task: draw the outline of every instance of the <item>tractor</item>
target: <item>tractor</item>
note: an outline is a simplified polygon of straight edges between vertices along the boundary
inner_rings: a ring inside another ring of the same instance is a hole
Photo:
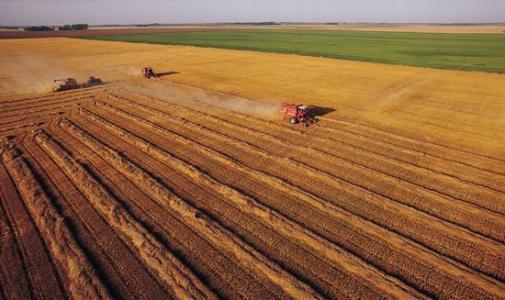
[[[152,67],[143,67],[142,70],[142,77],[146,79],[154,78],[158,78],[159,77],[154,71]]]
[[[282,120],[289,119],[291,124],[303,123],[304,127],[307,127],[312,124],[315,123],[315,119],[309,116],[307,112],[307,107],[302,104],[296,105],[298,104],[282,104],[280,111],[282,115]]]

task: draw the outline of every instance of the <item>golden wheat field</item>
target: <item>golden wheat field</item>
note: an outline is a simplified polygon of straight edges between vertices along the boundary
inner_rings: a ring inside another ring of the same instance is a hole
[[[449,71],[257,52],[63,39],[0,40],[0,150],[0,298],[13,299],[38,298],[280,298],[365,298],[412,298],[501,299],[505,294],[505,75],[474,72]],[[320,121],[306,128],[279,119],[278,105],[284,102],[309,104]],[[82,81],[93,74],[105,80],[105,85],[56,93],[46,93],[53,78],[75,77]],[[141,66],[151,66],[164,76],[149,80],[139,77]]]

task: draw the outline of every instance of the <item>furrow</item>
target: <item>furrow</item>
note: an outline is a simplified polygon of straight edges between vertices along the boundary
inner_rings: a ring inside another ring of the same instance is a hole
[[[58,110],[70,108],[74,106],[75,104],[76,103],[72,103],[67,105],[66,105],[47,108],[48,107],[39,110],[27,111],[23,111],[19,113],[9,113],[8,115],[4,116],[0,116],[0,118],[11,117],[26,116],[27,114],[31,114],[53,112]]]
[[[95,94],[100,91],[79,91],[73,90],[75,91],[70,91],[64,94],[60,93],[55,94],[51,94],[43,96],[36,96],[28,98],[3,101],[0,100],[0,109],[12,106],[19,105],[23,105],[26,103],[18,103],[21,102],[28,102],[28,104],[52,101],[62,99],[68,99],[70,94],[73,97],[89,97]]]
[[[128,212],[119,202],[110,195],[108,191],[89,174],[85,168],[78,163],[48,135],[44,132],[35,133],[34,139],[61,167],[66,173],[66,174],[104,217],[110,225],[120,232],[135,245],[139,254],[147,265],[151,268],[158,274],[159,278],[169,286],[176,297],[214,298],[213,293],[185,266],[137,221]]]
[[[53,111],[53,112],[41,114],[35,114],[25,117],[21,118],[17,117],[11,118],[11,120],[8,119],[10,118],[2,118],[4,122],[0,123],[0,128],[3,128],[7,126],[14,126],[11,124],[22,123],[20,124],[26,123],[30,123],[35,122],[41,120],[46,120],[51,117],[55,115],[58,115],[63,113],[63,111]]]
[[[274,150],[270,147],[259,147],[244,141],[228,134],[223,133],[222,127],[219,132],[208,127],[212,120],[202,121],[200,125],[186,119],[169,115],[168,113],[159,111],[139,104],[134,104],[141,110],[147,111],[151,114],[168,119],[184,127],[206,133],[224,142],[232,140],[234,146],[241,148],[246,152],[252,152],[268,159],[275,160],[277,162],[285,161],[286,165],[290,165],[297,168],[294,169],[306,170],[305,174],[324,182],[329,186],[349,186],[346,190],[354,194],[364,191],[372,196],[377,196],[405,205],[411,206],[408,202],[410,198],[397,197],[398,199],[390,197],[381,190],[370,190],[366,185],[356,184],[352,173],[342,171],[340,176],[336,177],[326,171],[322,171],[326,168],[323,163],[318,167],[324,169],[321,170],[292,159],[283,155],[274,155]],[[447,220],[458,225],[469,229],[475,232],[502,242],[505,240],[505,230],[501,230],[499,227],[488,221],[488,214],[476,219],[480,221],[475,223],[475,216],[483,213],[476,209],[469,218],[473,222],[463,222],[460,216],[453,214],[456,212],[460,213],[465,211],[460,209],[454,208],[447,210],[434,210],[424,205],[422,201],[418,201],[419,205],[423,204],[425,208],[424,212],[434,216],[443,220]],[[369,179],[367,183],[373,183],[376,181]],[[290,149],[284,149],[284,153],[290,151]],[[362,176],[369,177],[365,172]],[[333,172],[334,168],[330,168],[330,172]],[[257,139],[252,142],[258,143]],[[111,97],[113,100],[118,98]],[[239,137],[243,138],[244,134]],[[417,206],[412,208],[418,209]]]
[[[366,232],[365,236],[374,233],[372,237],[362,237],[364,245],[361,251],[380,247],[384,252],[393,253],[401,263],[396,263],[392,266],[404,266],[402,273],[394,269],[383,258],[372,253],[372,257],[367,257],[380,267],[398,276],[407,277],[407,280],[419,287],[423,288],[424,280],[430,277],[437,278],[448,286],[451,277],[465,278],[466,282],[473,282],[484,285],[480,288],[485,292],[495,289],[495,283],[490,283],[486,281],[481,281],[480,275],[475,274],[471,275],[452,265],[435,255],[427,254],[423,257],[418,254],[426,250],[413,245],[373,224],[362,220],[349,223],[344,220],[353,218],[348,214],[322,200],[271,176],[253,170],[235,162],[214,151],[209,150],[204,146],[190,142],[181,137],[162,130],[154,125],[151,126],[162,135],[186,145],[190,145],[196,151],[202,152],[210,158],[218,160],[231,170],[236,170],[251,176],[254,180],[261,181],[268,186],[272,186],[286,194],[296,195],[317,210],[324,211],[344,223],[344,228],[351,228],[349,235],[359,236]],[[92,113],[82,110],[82,113],[96,123],[101,125],[132,143],[147,152],[157,157],[162,161],[167,162],[174,161],[171,156],[156,146],[138,137]],[[428,273],[423,277],[419,265],[424,265]],[[129,120],[136,124],[143,120],[129,116]],[[453,283],[453,291],[465,283]],[[107,110],[111,112],[120,114],[124,117],[128,116],[119,111]],[[415,272],[413,268],[406,267],[413,264],[418,266]],[[497,289],[492,293],[499,294],[501,290]],[[396,249],[392,248],[388,243],[395,245]],[[410,256],[404,253],[401,251],[410,252]],[[346,243],[345,238],[339,242]],[[409,270],[416,273],[408,274]],[[372,240],[372,245],[366,243]],[[304,219],[302,223],[308,223]],[[419,278],[423,278],[420,283]],[[428,292],[434,293],[434,290]]]
[[[9,174],[5,168],[3,163],[0,163],[0,180],[2,180],[0,187],[0,192],[3,198],[10,200],[3,203],[3,208],[10,223],[17,243],[19,246],[19,252],[28,280],[31,295],[36,298],[61,298],[65,293],[65,289],[62,285],[58,269],[50,255],[49,250],[43,240],[42,236],[16,188]]]
[[[261,218],[276,229],[291,237],[304,243],[316,250],[322,253],[339,265],[343,265],[348,270],[355,276],[361,277],[366,276],[368,282],[383,291],[387,291],[393,295],[405,295],[413,296],[412,292],[406,287],[390,279],[385,278],[383,274],[377,273],[364,264],[332,244],[321,238],[297,224],[289,221],[276,213],[237,191],[221,184],[207,175],[200,172],[196,169],[186,164],[175,157],[171,156],[171,161],[176,169],[185,174],[199,184],[207,186],[220,193],[228,199],[236,204],[237,208]],[[97,141],[92,137],[81,131],[67,121],[60,124],[74,131],[83,140],[88,139],[91,148],[93,146],[105,156],[109,156],[116,161],[116,164],[121,164],[122,160],[118,153]],[[161,191],[165,188],[153,178],[141,170],[137,170],[141,173],[145,173],[142,178],[151,179],[144,184],[147,186],[152,186],[154,191]],[[153,196],[160,195],[160,192],[155,192]],[[277,281],[280,278],[271,278]],[[223,241],[233,240],[229,238]],[[359,272],[356,272],[356,268],[359,268]],[[171,198],[175,195],[169,194]],[[186,210],[193,209],[188,207]],[[273,275],[278,276],[275,272]]]
[[[175,211],[180,215],[182,219],[187,220],[194,227],[205,233],[208,238],[213,238],[216,245],[220,245],[228,252],[244,263],[251,269],[262,273],[285,290],[286,293],[294,297],[320,297],[312,289],[294,278],[233,235],[214,221],[207,218],[204,214],[173,194],[155,179],[144,171],[139,167],[123,157],[117,152],[109,148],[105,145],[67,120],[60,121],[60,126],[75,136],[79,137],[87,146],[93,149],[107,160],[115,165],[127,177],[145,187],[152,197],[156,200],[163,206]]]
[[[374,132],[370,135],[380,135],[390,140],[400,141],[405,144],[414,145],[415,149],[424,149],[424,151],[435,153],[435,155],[442,153],[448,153],[447,158],[454,159],[457,157],[457,161],[463,163],[471,161],[478,167],[483,165],[490,168],[494,165],[503,166],[505,163],[505,159],[503,159],[465,149],[458,148],[448,145],[441,144],[434,141],[429,141],[422,138],[414,138],[407,133],[397,129],[396,132],[377,124],[373,125],[365,123],[352,123],[333,119],[325,117],[319,117],[320,120],[323,120],[329,123],[347,126],[355,128],[359,131]],[[493,169],[492,170],[504,175],[503,169],[499,168]]]
[[[54,259],[65,269],[69,284],[68,288],[71,295],[76,298],[110,298],[109,292],[99,279],[84,253],[75,240],[70,230],[64,220],[57,211],[31,171],[27,163],[16,149],[12,148],[3,151],[2,158],[19,191],[40,231],[42,232]]]
[[[38,144],[30,138],[24,138],[23,145],[28,159],[33,162],[34,172],[38,172],[40,180],[43,182],[48,194],[55,198],[62,215],[72,226],[73,231],[79,243],[89,256],[93,264],[114,298],[123,298],[128,296],[136,298],[151,298],[156,296],[169,297],[170,293],[164,284],[157,279],[155,274],[151,272],[136,252],[134,246],[121,239],[111,226],[109,226],[101,215],[75,186],[56,162],[50,158]],[[56,142],[65,147],[64,139]],[[147,290],[144,288],[147,284],[151,288]]]
[[[330,132],[332,136],[324,137],[315,132],[310,134],[316,135],[322,143],[329,143],[333,141],[351,145],[362,150],[383,155],[391,159],[401,161],[425,169],[452,177],[456,179],[488,188],[501,193],[505,193],[505,176],[498,173],[481,168],[455,161],[450,161],[424,152],[420,152],[407,148],[403,148],[393,143],[386,142],[379,139],[375,140],[361,134],[345,129],[335,129],[323,128],[321,129]],[[292,130],[303,137],[307,138],[306,134],[296,130]]]
[[[4,211],[3,204],[5,200],[0,193],[0,284],[0,292],[7,299],[27,299],[35,297],[31,293],[30,284],[21,255],[18,244],[16,240],[14,231]]]
[[[292,143],[302,144],[310,138],[312,148],[327,152],[333,150],[334,154],[339,152],[335,149],[335,143],[351,148],[355,151],[361,151],[376,154],[386,159],[407,164],[407,166],[414,166],[426,172],[429,176],[434,177],[441,173],[454,182],[454,180],[461,181],[471,184],[475,184],[477,188],[488,188],[496,192],[505,193],[505,176],[501,176],[496,173],[492,173],[472,166],[459,163],[453,164],[444,159],[389,143],[372,139],[341,128],[335,129],[318,126],[316,130],[313,130],[309,133],[298,130],[288,125],[283,125],[271,122],[267,122],[243,115],[233,114],[226,112],[222,112],[215,117],[224,120],[230,121],[234,124],[266,133],[270,133],[277,137],[288,138]],[[325,136],[320,133],[321,130],[331,132],[331,136]],[[269,127],[276,130],[268,130]],[[198,113],[203,113],[199,109]]]
[[[328,188],[321,187],[326,192],[320,195],[327,200],[345,209],[365,217],[394,231],[407,236],[424,245],[434,250],[481,269],[494,269],[498,266],[503,265],[503,258],[499,263],[501,254],[504,250],[502,246],[496,246],[488,241],[479,238],[460,230],[450,224],[445,224],[416,211],[390,203],[385,198],[377,199],[376,195],[351,187],[351,189],[358,198],[351,194],[338,192],[331,196],[327,194]],[[206,132],[210,140],[221,146],[223,153],[232,154],[228,138],[212,132]],[[188,122],[178,124],[183,127],[191,127],[197,131],[184,134],[188,137],[194,136],[201,128],[190,126]],[[279,161],[279,157],[270,157],[270,162],[258,163],[263,166],[271,166]],[[254,148],[248,147],[243,149],[244,153],[253,153],[262,156]],[[283,179],[288,182],[292,181],[294,173],[290,176]],[[347,202],[334,202],[334,199],[347,199]],[[483,254],[483,256],[469,255],[476,252]],[[368,211],[363,211],[363,207],[371,207]],[[135,123],[146,124],[137,119]],[[197,141],[205,141],[202,136]],[[380,207],[375,203],[384,203]],[[231,145],[237,146],[234,140]],[[135,112],[142,110],[138,107]],[[384,218],[385,213],[390,217]],[[419,234],[420,231],[427,234]],[[302,176],[301,182],[305,181]],[[364,203],[358,206],[357,203]],[[155,120],[159,120],[158,115]]]
[[[206,285],[217,292],[219,297],[230,298],[263,298],[269,295],[276,297],[284,295],[283,291],[263,276],[259,276],[254,272],[250,272],[238,262],[205,239],[205,235],[203,235],[177,218],[177,215],[161,206],[146,193],[143,186],[138,187],[98,154],[57,125],[50,129],[62,146],[72,150],[75,157],[85,157],[92,173],[110,192],[124,203],[135,217],[151,231],[156,233],[159,239],[174,253],[178,253],[180,258],[201,278],[205,278]],[[102,140],[110,141],[128,153],[133,161],[141,162],[143,167],[159,167],[161,164],[148,156],[142,156],[113,138],[105,131],[99,129],[85,119],[78,116],[72,117],[73,121],[94,133]],[[165,169],[161,170],[156,169],[156,173],[163,174],[172,180],[179,176],[177,172]],[[193,193],[200,188],[177,181],[174,184],[176,189],[186,188]],[[202,189],[202,198],[215,205],[217,201],[210,195],[209,191]],[[250,221],[242,217],[246,228],[254,227]],[[218,208],[219,212],[225,214],[225,210]],[[229,215],[237,216],[236,212]],[[172,182],[166,183],[169,187]]]
[[[490,130],[485,127],[481,128],[476,128],[475,125],[471,127],[465,125],[460,122],[454,121],[440,123],[440,119],[433,117],[434,113],[428,118],[422,116],[422,115],[412,112],[408,112],[395,109],[386,112],[389,117],[394,117],[396,121],[400,121],[404,124],[413,124],[413,127],[426,126],[433,127],[438,131],[443,132],[462,133],[468,137],[476,138],[481,141],[485,142],[494,140],[497,134],[499,135],[503,135],[503,131],[499,129],[494,129],[495,132],[489,132]]]
[[[264,149],[270,149],[274,153],[278,152],[280,156],[284,156],[347,180],[355,184],[360,185],[377,193],[382,193],[398,201],[429,213],[437,212],[437,216],[453,222],[460,220],[472,220],[472,224],[460,224],[484,233],[492,228],[499,232],[503,232],[505,225],[501,213],[505,213],[504,202],[503,194],[484,189],[467,189],[460,191],[453,185],[438,183],[436,178],[432,176],[423,176],[413,172],[400,165],[381,160],[374,156],[354,149],[349,150],[343,149],[331,149],[335,154],[320,151],[305,145],[300,146],[292,144],[285,140],[281,140],[267,133],[241,128],[240,124],[235,124],[220,120],[216,126],[210,125],[215,122],[199,121],[202,126],[230,134],[251,144],[258,145]],[[459,203],[452,197],[441,195],[439,191],[434,190],[433,186],[440,190],[448,190],[448,194],[456,194],[462,198],[467,198],[463,203]],[[424,187],[405,180],[410,180],[428,182],[432,187]],[[479,210],[478,207],[493,210],[496,214]],[[264,139],[277,145],[265,145]],[[391,186],[396,188],[384,190],[383,186]],[[237,133],[236,129],[242,130],[244,134]],[[403,170],[399,176],[393,173]],[[307,157],[306,152],[314,154]],[[474,222],[477,218],[481,223]],[[372,168],[366,165],[377,166]],[[225,126],[229,131],[223,130]],[[185,122],[189,120],[181,118]],[[289,148],[288,152],[285,147]],[[247,136],[252,135],[256,137]]]
[[[345,144],[342,149],[332,149],[332,154],[305,144],[305,140],[301,140],[302,145],[294,144],[265,132],[261,132],[223,119],[216,119],[220,128],[226,127],[232,130],[241,129],[245,134],[254,135],[260,138],[252,138],[251,142],[258,140],[271,142],[283,147],[289,147],[290,151],[286,152],[287,156],[313,165],[316,157],[326,160],[322,165],[327,167],[328,171],[337,170],[344,166],[356,173],[365,173],[359,177],[374,176],[372,182],[380,187],[376,187],[368,185],[367,188],[376,191],[384,185],[395,186],[395,190],[390,191],[392,197],[399,201],[408,201],[407,204],[426,211],[447,211],[447,206],[452,206],[452,211],[465,209],[461,205],[443,197],[447,197],[484,208],[500,214],[505,214],[505,198],[503,193],[461,182],[456,179],[417,168],[413,166],[388,161],[386,158],[357,149],[352,145],[348,148]],[[475,208],[471,207],[461,214],[468,215]],[[452,216],[451,222],[455,219],[469,219],[465,217]],[[188,108],[180,108],[176,111],[188,111]],[[377,178],[387,181],[382,183],[376,182]],[[310,159],[303,153],[312,153]],[[486,218],[489,222],[493,222],[486,213]],[[297,156],[295,150],[301,152]],[[353,177],[348,180],[355,180]],[[499,224],[495,219],[494,223]],[[432,200],[427,203],[427,199]],[[497,215],[496,219],[501,218]]]
[[[464,165],[468,164],[474,167],[493,172],[505,175],[503,166],[505,160],[490,156],[485,155],[481,153],[470,152],[463,149],[441,144],[423,139],[415,139],[409,136],[409,133],[400,133],[394,132],[387,128],[383,128],[364,123],[353,123],[346,121],[337,120],[330,118],[319,116],[318,118],[326,123],[326,125],[335,124],[339,124],[338,128],[346,127],[346,129],[359,134],[365,134],[368,139],[379,139],[387,142],[391,142],[401,147],[404,147],[416,151],[420,151],[443,159],[449,161],[457,162]],[[157,103],[163,105],[168,103],[146,94],[139,94],[138,91],[132,91],[137,97],[141,97],[147,99],[151,102]],[[127,93],[132,89],[121,86],[115,89],[114,93],[126,91]],[[203,105],[207,108],[214,107],[218,112],[222,110],[207,103]],[[234,112],[235,116],[249,117],[242,114]],[[332,128],[326,126],[324,129]],[[199,102],[193,109],[200,104]]]
[[[86,96],[87,97],[83,97],[72,99],[65,99],[60,101],[56,101],[49,103],[42,103],[42,104],[37,102],[36,105],[23,105],[18,108],[14,108],[2,109],[0,114],[6,114],[10,116],[11,115],[15,112],[20,110],[25,111],[25,110],[36,111],[37,108],[44,108],[56,106],[57,107],[61,107],[61,104],[69,103],[78,103],[91,99],[90,97]]]
[[[110,132],[99,127],[92,121],[80,115],[72,114],[72,119],[79,126],[92,134],[101,141],[107,141],[109,147],[122,152],[127,158],[144,169],[180,198],[183,199],[232,232],[238,237],[290,273],[311,286],[322,295],[327,298],[347,298],[356,293],[366,295],[370,294],[370,286],[364,289],[360,280],[349,281],[346,271],[342,269],[311,248],[279,232],[253,215],[243,212],[221,194],[205,186],[199,185],[176,169],[171,168],[165,163],[138,148]],[[254,274],[256,278],[262,278],[262,284],[254,289],[254,294],[266,295],[274,293],[279,296],[285,294],[266,277],[254,273],[241,271],[241,274]],[[110,114],[105,114],[109,118],[124,126],[128,126],[127,121]],[[183,146],[177,145],[169,146],[170,152],[179,154],[185,150]],[[139,126],[140,136],[146,137],[152,135],[151,131]],[[241,181],[242,176],[229,179],[233,182]],[[194,153],[187,161],[198,158],[198,154]],[[340,285],[342,281],[348,282],[345,286]],[[256,199],[260,202],[264,199]],[[231,173],[229,169],[226,173]],[[238,275],[233,275],[238,279]]]

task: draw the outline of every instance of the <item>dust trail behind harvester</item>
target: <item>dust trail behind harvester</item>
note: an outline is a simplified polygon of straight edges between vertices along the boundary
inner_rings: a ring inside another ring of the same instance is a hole
[[[75,72],[68,71],[64,64],[53,57],[45,56],[34,54],[25,54],[8,57],[10,63],[3,66],[1,71],[0,90],[0,95],[9,95],[35,93],[46,93],[51,91],[55,85],[53,80],[62,78],[75,77]]]
[[[212,92],[182,84],[165,81],[151,80],[149,81],[144,81],[139,85],[135,85],[136,92],[141,90],[143,94],[149,95],[158,99],[180,104],[187,106],[197,105],[201,103],[219,107],[228,110],[255,117],[267,120],[278,120],[280,117],[279,109],[281,104],[275,101],[267,102],[258,102],[237,96],[222,93]]]

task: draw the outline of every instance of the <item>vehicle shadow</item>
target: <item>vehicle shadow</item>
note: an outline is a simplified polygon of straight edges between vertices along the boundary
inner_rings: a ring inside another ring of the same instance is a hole
[[[313,118],[318,118],[316,117],[324,116],[335,111],[336,111],[336,109],[327,107],[311,106],[310,105],[307,109],[307,113]]]
[[[168,76],[176,74],[179,74],[179,72],[175,71],[169,71],[167,72],[160,72],[156,73],[157,77],[162,78],[160,77]]]

